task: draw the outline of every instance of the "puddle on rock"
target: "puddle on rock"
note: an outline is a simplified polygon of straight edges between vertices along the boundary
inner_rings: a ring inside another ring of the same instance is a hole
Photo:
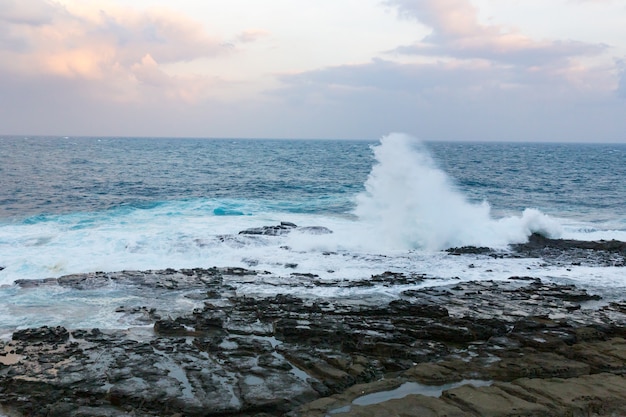
[[[244,380],[245,384],[250,385],[259,385],[263,384],[264,380],[261,378],[255,376],[249,375],[247,376],[246,376]]]
[[[376,392],[358,397],[352,401],[351,405],[349,405],[328,411],[327,417],[334,414],[345,413],[351,411],[351,406],[354,405],[364,406],[376,404],[395,399],[400,399],[410,395],[416,394],[433,397],[440,397],[444,391],[448,390],[469,384],[477,387],[488,386],[492,385],[492,381],[478,380],[463,380],[459,382],[436,386],[426,385],[414,382],[407,382],[392,390]]]

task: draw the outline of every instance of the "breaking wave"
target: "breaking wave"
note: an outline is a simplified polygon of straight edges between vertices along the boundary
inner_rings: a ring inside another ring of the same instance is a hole
[[[373,149],[376,161],[365,183],[365,192],[358,195],[355,212],[363,226],[365,232],[362,238],[378,247],[382,246],[392,249],[416,249],[439,250],[451,247],[468,245],[498,247],[524,242],[534,231],[549,237],[559,237],[562,233],[560,223],[536,209],[528,208],[521,215],[496,219],[492,217],[490,205],[485,201],[479,204],[469,202],[457,188],[447,174],[438,167],[426,148],[419,140],[404,134],[394,133],[382,138]]]

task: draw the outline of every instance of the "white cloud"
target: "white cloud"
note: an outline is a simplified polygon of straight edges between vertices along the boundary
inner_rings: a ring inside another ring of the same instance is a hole
[[[192,74],[169,73],[165,66],[169,64],[211,58],[232,53],[232,48],[223,47],[221,38],[208,35],[201,24],[181,14],[166,10],[153,9],[140,12],[127,8],[73,8],[53,2],[36,2],[29,0],[9,3],[0,9],[0,18],[5,24],[0,34],[0,72],[21,77],[47,77],[90,81],[92,87],[85,89],[85,94],[94,94],[117,101],[140,100],[146,92],[144,88],[162,89],[164,97],[189,101],[201,99],[215,79]]]
[[[270,35],[269,31],[262,29],[251,29],[241,32],[237,37],[238,42],[247,43],[254,42],[258,40],[266,37]]]
[[[411,45],[398,47],[395,51],[400,53],[433,56],[450,56],[458,58],[474,58],[487,59],[510,64],[532,66],[548,64],[557,61],[579,56],[600,54],[607,49],[607,45],[568,40],[535,40],[523,34],[517,29],[495,25],[487,25],[479,23],[477,11],[469,0],[389,0],[386,4],[397,7],[401,16],[418,21],[432,28],[432,33],[425,38]]]
[[[43,2],[40,0],[4,0],[0,5],[0,21],[4,24],[14,24],[41,25],[50,23],[52,15],[58,13],[58,5],[53,3]]]
[[[363,122],[380,129],[408,131],[427,139],[520,140],[582,140],[603,137],[609,140],[623,140],[621,131],[626,125],[620,114],[625,110],[614,94],[616,86],[615,67],[602,64],[592,64],[590,59],[607,51],[606,45],[570,40],[536,40],[515,29],[478,22],[477,9],[467,0],[392,0],[385,3],[396,7],[402,18],[432,27],[432,33],[411,45],[399,47],[387,54],[387,59],[375,59],[366,63],[334,66],[280,77],[285,86],[273,93],[286,99],[296,108],[311,107],[331,118],[339,114],[356,123],[352,114],[366,114]],[[620,92],[625,88],[622,77]]]

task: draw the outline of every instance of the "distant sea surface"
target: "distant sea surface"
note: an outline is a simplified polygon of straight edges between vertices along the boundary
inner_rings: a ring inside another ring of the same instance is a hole
[[[0,309],[0,326],[25,326],[30,319],[12,320],[21,296],[25,304],[33,300],[12,286],[13,280],[44,278],[80,272],[222,266],[238,266],[266,270],[275,275],[288,277],[293,271],[343,279],[365,278],[387,270],[424,273],[434,279],[504,279],[534,266],[525,261],[482,259],[471,260],[477,268],[467,269],[467,262],[446,255],[442,250],[452,246],[477,245],[505,248],[507,244],[524,241],[531,232],[540,232],[553,237],[626,240],[626,144],[468,143],[425,143],[401,134],[392,134],[378,141],[64,137],[0,137],[0,268],[1,293],[15,304],[10,311]],[[561,268],[554,266],[541,269],[536,275],[609,290],[626,288],[624,268],[599,267]],[[322,226],[334,232],[325,236],[296,231],[284,236],[248,238],[237,233],[244,229],[277,224],[284,220],[302,226]]]

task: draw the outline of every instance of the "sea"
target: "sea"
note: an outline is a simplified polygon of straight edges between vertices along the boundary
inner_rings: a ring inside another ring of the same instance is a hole
[[[34,280],[81,273],[219,267],[241,267],[265,272],[262,279],[249,278],[233,284],[239,294],[262,297],[279,293],[330,298],[362,295],[383,301],[398,296],[404,286],[351,287],[349,283],[389,271],[425,277],[417,286],[433,286],[472,280],[505,280],[512,276],[532,276],[555,282],[578,285],[611,300],[626,298],[626,268],[618,266],[543,262],[539,259],[521,259],[480,255],[452,256],[444,249],[472,245],[507,251],[508,244],[524,242],[535,232],[554,238],[626,241],[626,144],[426,142],[402,133],[393,133],[376,140],[311,140],[0,136],[0,337],[8,337],[14,329],[45,325],[62,325],[72,328],[123,328],[130,325],[115,308],[120,305],[178,305],[183,309],[190,300],[159,300],[156,295],[132,293],[114,286],[82,291],[55,286],[15,286],[15,280]],[[276,236],[238,234],[242,230],[279,225],[282,221],[298,225],[289,233]],[[306,277],[343,283],[339,286],[306,286]]]

